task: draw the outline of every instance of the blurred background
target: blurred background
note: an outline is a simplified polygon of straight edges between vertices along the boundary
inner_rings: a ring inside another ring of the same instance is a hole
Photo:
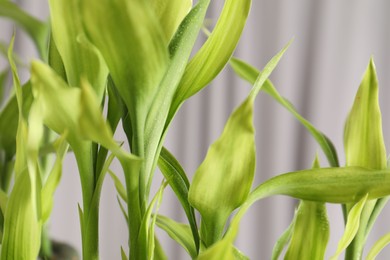
[[[362,0],[323,0],[319,1],[303,0],[254,0],[248,22],[235,55],[247,61],[259,69],[290,40],[295,39],[271,77],[276,88],[295,105],[298,111],[331,139],[338,150],[341,165],[344,165],[343,142],[344,121],[352,104],[354,96],[370,58],[374,57],[380,85],[380,101],[382,110],[384,131],[387,147],[390,147],[390,103],[385,101],[390,94],[390,15],[390,2],[385,0],[366,1]],[[167,138],[166,145],[178,159],[191,177],[203,159],[210,144],[219,136],[230,113],[246,96],[251,86],[241,80],[227,67],[210,86],[191,99],[184,105],[174,121]],[[255,118],[257,150],[257,172],[254,186],[280,173],[309,168],[318,151],[323,165],[327,165],[323,155],[311,136],[288,112],[263,92],[256,100]],[[291,221],[297,201],[284,197],[274,197],[259,202],[253,206],[244,219],[236,243],[239,248],[252,259],[270,259],[273,245]],[[62,181],[55,195],[55,203],[50,229],[52,236],[58,240],[66,241],[80,250],[81,244],[77,204],[82,202],[79,179],[73,156],[69,155],[66,160]],[[120,246],[127,246],[127,229],[117,203],[114,185],[108,176],[103,188],[101,205],[101,259],[120,259]],[[334,253],[343,232],[343,223],[340,205],[328,205],[331,228],[331,237],[327,252],[327,258]],[[169,187],[164,196],[161,212],[179,221],[185,221],[185,216]],[[35,50],[27,36],[17,29],[16,50],[26,63],[37,56]],[[389,219],[390,212],[388,207],[382,213],[371,234],[366,249],[366,253],[380,236],[390,231]],[[47,0],[17,0],[19,4],[30,13],[44,20],[48,18]],[[186,254],[163,232],[158,233],[170,259],[187,259]],[[8,44],[14,29],[8,21],[0,18],[0,40]],[[212,20],[217,17],[224,1],[213,1],[207,17]],[[377,259],[390,259],[390,250],[385,250]],[[24,80],[28,77],[28,67],[22,70]],[[0,65],[3,69],[6,61],[2,58]],[[117,139],[124,140],[121,133],[117,133]],[[157,172],[156,186],[161,176]],[[114,169],[120,175],[120,166]],[[206,39],[201,35],[199,44]]]

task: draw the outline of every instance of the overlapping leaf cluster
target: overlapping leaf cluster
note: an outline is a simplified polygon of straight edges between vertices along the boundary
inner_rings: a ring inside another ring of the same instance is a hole
[[[34,18],[10,1],[0,0],[0,15],[12,20],[31,36],[42,59],[31,63],[30,78],[22,87],[19,79],[12,40],[7,54],[10,67],[0,74],[0,88],[4,88],[9,69],[12,73],[14,92],[0,112],[0,205],[1,259],[34,259],[39,255],[44,258],[50,258],[52,245],[45,228],[53,205],[53,194],[60,180],[62,162],[69,146],[76,159],[82,188],[82,203],[79,207],[83,259],[99,259],[99,205],[101,189],[108,172],[118,192],[118,203],[128,224],[129,244],[121,248],[122,259],[166,259],[155,233],[155,226],[161,228],[184,248],[192,259],[248,259],[234,245],[241,218],[255,201],[274,195],[287,195],[300,200],[292,223],[276,244],[273,253],[273,259],[278,259],[286,246],[285,259],[324,259],[329,235],[326,203],[343,203],[346,220],[345,232],[333,257],[335,259],[346,248],[346,259],[360,259],[368,235],[389,194],[390,175],[387,167],[378,100],[378,87],[373,60],[367,69],[345,127],[345,143],[346,165],[340,168],[336,151],[330,140],[297,112],[291,103],[279,94],[268,78],[277,65],[288,46],[273,57],[261,72],[232,55],[244,28],[251,4],[251,0],[226,0],[215,27],[199,50],[193,50],[211,0],[200,0],[194,5],[191,0],[49,0],[50,21],[45,23]],[[248,96],[230,116],[220,137],[213,143],[191,182],[177,159],[164,146],[164,138],[175,115],[185,101],[208,85],[229,62],[235,72],[254,86]],[[328,160],[330,168],[320,168],[318,160],[314,162],[312,169],[278,175],[252,189],[256,163],[255,132],[253,122],[255,97],[262,91],[268,94],[296,117],[315,139]],[[188,224],[179,223],[158,213],[164,190],[168,185],[175,193],[188,219]],[[156,194],[151,197],[151,186],[157,165],[165,178]],[[121,122],[130,150],[126,150],[112,136]],[[373,259],[390,240],[388,235],[380,239],[369,253],[368,258]],[[115,157],[120,161],[124,175],[124,183],[109,167]],[[200,212],[200,223],[195,216],[196,212]]]

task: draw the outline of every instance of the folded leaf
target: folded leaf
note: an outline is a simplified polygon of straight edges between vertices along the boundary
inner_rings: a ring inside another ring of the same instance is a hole
[[[326,247],[329,239],[329,225],[325,203],[301,200],[295,213],[294,226],[290,243],[284,259],[324,259]],[[313,168],[320,168],[317,156],[313,164]]]
[[[107,0],[99,1],[87,0],[81,2],[82,15],[87,34],[93,44],[97,47],[104,57],[116,86],[123,99],[126,104],[132,119],[132,123],[136,125],[135,129],[142,129],[147,111],[158,89],[158,86],[164,75],[168,62],[168,51],[166,47],[162,30],[148,2],[135,0],[126,1],[126,0],[115,1]],[[102,17],[110,17],[110,19],[102,19]],[[131,48],[128,47],[131,42]]]
[[[226,222],[231,213],[244,202],[251,188],[255,170],[255,151],[253,118],[253,103],[255,98],[265,81],[276,66],[288,46],[276,55],[266,66],[263,73],[261,73],[256,81],[253,89],[248,97],[233,113],[228,120],[222,134],[218,140],[210,147],[205,159],[195,173],[189,192],[188,198],[191,205],[201,213],[202,217],[202,238],[207,247],[221,238],[223,233]],[[217,187],[210,190],[210,186]]]
[[[94,89],[99,99],[101,100],[104,93],[108,70],[102,57],[98,50],[89,42],[84,34],[79,0],[49,0],[52,30],[53,36],[56,46],[64,64],[68,83],[72,86],[79,86],[81,77],[86,77]]]
[[[222,237],[226,221],[231,213],[244,202],[250,190],[254,176],[255,166],[255,153],[254,132],[252,115],[253,111],[253,99],[247,99],[230,117],[221,136],[210,148],[205,159],[195,173],[192,183],[190,187],[188,197],[190,204],[200,212],[202,216],[202,224],[208,232],[201,237],[208,247]],[[211,190],[210,187],[216,187]]]
[[[184,170],[176,159],[167,149],[163,147],[161,151],[158,165],[166,180],[172,189],[175,193],[181,204],[185,212],[190,225],[197,250],[198,251],[200,246],[199,235],[195,215],[194,210],[188,202],[188,198],[189,182],[185,173]]]

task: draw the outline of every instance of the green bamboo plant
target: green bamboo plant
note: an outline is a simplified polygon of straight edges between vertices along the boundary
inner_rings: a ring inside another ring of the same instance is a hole
[[[200,0],[194,5],[191,0],[49,0],[50,20],[43,22],[31,16],[11,1],[0,0],[0,16],[10,19],[30,36],[36,46],[40,59],[31,62],[29,80],[22,84],[18,75],[18,58],[13,51],[14,38],[0,46],[9,62],[9,68],[0,74],[0,93],[6,87],[8,73],[12,74],[13,91],[0,112],[0,223],[1,259],[51,259],[53,245],[46,228],[53,205],[53,195],[60,180],[63,159],[67,152],[72,152],[76,158],[82,191],[82,203],[79,207],[83,259],[99,259],[99,205],[101,189],[108,172],[118,192],[118,202],[128,226],[128,245],[120,248],[122,259],[167,259],[155,233],[155,227],[160,228],[185,249],[192,259],[248,259],[234,244],[241,219],[254,202],[273,195],[287,195],[300,200],[291,224],[275,244],[272,258],[277,259],[283,255],[285,259],[324,259],[330,228],[327,217],[326,203],[341,203],[345,218],[345,232],[332,259],[336,259],[346,249],[345,259],[361,259],[366,239],[390,192],[390,178],[382,133],[381,118],[378,102],[378,85],[373,60],[369,64],[345,126],[345,166],[340,167],[337,154],[331,141],[298,113],[291,103],[281,96],[268,78],[287,49],[289,44],[271,59],[261,72],[247,63],[232,56],[244,28],[251,4],[251,0],[226,0],[215,26],[199,50],[193,48],[203,25],[210,0]],[[184,102],[208,85],[228,63],[240,77],[253,86],[248,96],[231,114],[221,135],[212,145],[191,182],[177,159],[164,146],[164,140],[171,122]],[[329,167],[321,168],[317,157],[311,169],[281,174],[252,189],[252,183],[255,176],[255,132],[253,124],[253,105],[259,92],[267,93],[290,112],[310,132],[327,158]],[[164,191],[168,186],[174,191],[187,217],[188,223],[179,223],[158,213]],[[372,260],[390,240],[387,234],[377,242],[366,257]],[[164,180],[156,194],[150,194],[156,166],[161,170]],[[115,158],[120,162],[125,182],[121,182],[117,172],[110,170],[110,164]],[[127,140],[116,141],[113,136],[120,122]],[[123,149],[122,143],[127,142],[131,150]],[[200,222],[196,217],[196,212],[200,213]]]

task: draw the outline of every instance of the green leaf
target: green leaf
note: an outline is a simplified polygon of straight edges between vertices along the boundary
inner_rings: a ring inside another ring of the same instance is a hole
[[[233,247],[233,253],[235,257],[236,260],[250,260],[250,258],[243,254],[240,250],[235,247]]]
[[[190,204],[200,212],[202,216],[202,232],[207,231],[201,235],[207,247],[221,238],[227,219],[233,211],[243,203],[250,191],[254,175],[255,167],[255,151],[253,118],[253,105],[254,99],[265,81],[276,66],[288,46],[277,54],[266,66],[263,73],[261,73],[255,83],[255,85],[249,96],[233,113],[230,117],[220,138],[210,147],[205,159],[195,173],[188,197]],[[210,189],[210,186],[217,187],[216,189]]]
[[[14,155],[16,147],[16,135],[19,117],[19,111],[17,102],[16,95],[15,95],[10,98],[8,102],[0,113],[0,148],[4,149],[11,158]],[[21,87],[22,91],[23,99],[23,107],[22,111],[24,116],[26,116],[31,106],[33,100],[33,96],[31,90],[31,84],[29,80],[26,84]]]
[[[161,203],[163,192],[167,184],[165,181],[161,184],[160,188],[150,203],[143,217],[138,238],[138,246],[142,248],[138,248],[138,254],[136,259],[150,259],[150,260],[154,259],[155,241],[155,237],[154,232],[156,215],[159,208],[159,204]],[[152,212],[156,206],[156,211],[154,216],[152,216]]]
[[[112,81],[112,79],[109,75],[107,85],[108,102],[107,109],[107,123],[114,133],[122,117],[125,111],[123,102]],[[108,151],[105,147],[100,146],[99,149],[96,161],[96,170],[98,173],[101,169],[107,157]]]
[[[10,70],[6,69],[0,72],[0,106],[3,102],[5,87],[8,77],[9,71]]]
[[[297,214],[296,215],[295,213],[294,218],[288,227],[279,238],[275,244],[272,252],[272,256],[271,259],[273,260],[277,260],[281,254],[285,246],[290,242],[292,235],[296,218]]]
[[[87,214],[84,214],[84,224],[82,232],[84,237],[88,237],[87,241],[92,241],[99,237],[98,231],[100,231],[95,227],[99,225],[98,218],[95,217],[99,215],[100,196],[103,184],[106,174],[115,156],[111,154],[106,161],[103,167],[96,184],[94,190],[92,199]],[[97,256],[94,248],[83,248],[83,256],[88,255],[86,256],[91,256],[98,259],[98,254]],[[85,252],[85,250],[90,250],[90,252]]]
[[[7,193],[2,190],[0,190],[0,206],[1,212],[4,216],[5,214],[6,206],[8,201],[8,197]]]
[[[57,148],[57,153],[56,160],[46,182],[43,186],[41,191],[42,203],[41,208],[42,206],[42,220],[44,224],[48,219],[52,210],[54,203],[54,193],[60,181],[62,173],[62,165],[63,161],[68,149],[68,146],[65,140],[65,136],[62,136],[55,144],[56,150]]]
[[[348,117],[345,125],[344,144],[347,166],[357,166],[376,169],[385,169],[387,166],[387,159],[382,130],[382,122],[378,96],[378,82],[375,70],[375,66],[372,59],[366,71],[362,82],[356,95],[354,103]]]
[[[325,203],[307,201],[303,200],[300,203],[295,213],[294,226],[293,232],[289,246],[284,259],[324,259],[326,247],[329,239],[329,225]],[[313,168],[320,168],[317,156],[313,164]]]
[[[279,94],[274,86],[270,80],[266,80],[262,89],[268,94],[272,97],[284,107],[309,131],[320,146],[325,154],[331,166],[335,167],[339,166],[337,154],[333,144],[331,142],[324,134],[319,131],[309,122],[299,114],[291,103],[286,99]],[[260,72],[255,68],[245,62],[233,57],[230,61],[230,64],[236,73],[245,80],[253,85]]]
[[[158,161],[160,151],[164,142],[166,131],[165,125],[174,94],[186,67],[187,63],[203,22],[210,0],[200,0],[185,18],[179,27],[169,46],[170,60],[164,77],[160,84],[158,91],[146,119],[145,130],[145,140],[148,140],[145,145],[145,171],[142,186],[145,185],[145,201],[148,201],[147,194],[149,193],[152,182],[152,177]]]
[[[74,88],[70,87],[52,70],[45,64],[36,61],[32,63],[32,72],[33,93],[36,99],[41,103],[44,108],[44,123],[56,132],[60,134],[65,131],[69,131],[68,138],[72,147],[81,141],[81,137],[100,143],[110,150],[118,156],[125,156],[124,152],[114,140],[111,130],[105,121],[101,113],[100,104],[94,92],[88,82],[82,81],[82,88]]]
[[[17,5],[9,1],[0,1],[0,16],[6,17],[11,19],[17,23],[33,40],[42,58],[45,59],[47,54],[46,52],[47,48],[46,49],[48,34],[48,26],[44,23],[33,17],[24,11]]]
[[[199,254],[197,260],[218,260],[222,259],[227,260],[236,260],[236,258],[232,244],[233,240],[232,242],[230,239],[222,239],[214,244],[206,250]]]
[[[189,192],[188,198],[191,205],[201,213],[202,217],[202,224],[208,232],[201,235],[207,247],[221,238],[223,233],[226,222],[231,213],[244,202],[250,190],[254,176],[255,166],[255,150],[253,120],[252,118],[253,110],[253,99],[247,99],[230,117],[220,138],[210,147],[205,159],[195,173]],[[216,187],[211,190],[210,187]]]
[[[263,183],[250,193],[246,201],[242,204],[237,213],[232,219],[231,223],[224,237],[209,249],[216,252],[217,256],[222,253],[227,249],[229,245],[231,246],[238,232],[240,221],[252,204],[259,200],[275,195],[287,195],[295,198],[312,201],[336,203],[346,203],[355,202],[367,194],[367,199],[376,199],[388,195],[390,192],[387,188],[390,183],[390,170],[374,170],[357,167],[337,167],[335,168],[326,168],[305,170],[283,174],[272,178]]]
[[[352,241],[358,231],[360,223],[360,220],[361,214],[365,204],[368,197],[367,193],[359,202],[354,205],[348,214],[348,216],[345,229],[343,236],[339,242],[337,250],[335,254],[331,259],[333,260],[338,259],[338,257],[344,249],[346,249],[348,246]]]
[[[387,183],[390,183],[390,176],[387,176],[390,172],[389,170],[375,170],[358,167],[338,167],[334,168],[326,168],[305,170],[287,173],[271,178],[252,191],[247,201],[253,202],[259,199],[274,195],[285,195],[300,199],[313,201],[333,203],[354,203],[363,196],[368,193],[368,200],[375,199],[386,196],[390,193],[386,188]]]
[[[50,34],[48,56],[48,63],[53,70],[59,75],[60,75],[62,79],[66,81],[68,79],[67,78],[65,67],[62,58],[60,54],[53,38],[53,34]]]
[[[346,166],[357,166],[375,169],[386,169],[387,165],[387,159],[385,145],[382,130],[382,122],[379,104],[378,87],[378,82],[376,74],[375,67],[373,60],[371,59],[359,88],[355,98],[354,103],[346,121],[344,136],[344,145],[346,161]],[[369,201],[365,205],[360,219],[361,223],[359,230],[352,244],[348,249],[346,255],[355,258],[361,255],[363,250],[364,245],[372,225],[368,225],[369,221],[374,222],[376,217],[372,213],[376,207],[376,201]],[[378,215],[378,211],[374,214]]]
[[[126,190],[121,181],[116,175],[115,173],[114,173],[110,170],[108,170],[111,177],[114,182],[115,187],[117,191],[117,192],[122,199],[126,202],[127,202],[127,197]]]
[[[174,0],[176,1],[168,0],[152,0],[151,3],[156,16],[158,17],[159,21],[165,36],[166,41],[169,42],[184,18],[190,10],[192,6],[192,0]]]
[[[125,252],[121,246],[121,256],[122,260],[128,260],[128,258]]]
[[[101,144],[105,147],[113,152],[117,156],[129,156],[119,145],[113,138],[113,134],[109,126],[103,117],[100,108],[100,103],[95,93],[90,85],[87,81],[82,80],[81,85],[81,93],[80,97],[79,104],[81,111],[78,119],[79,133],[85,138]]]
[[[383,236],[377,241],[375,243],[369,252],[366,257],[366,260],[375,260],[377,255],[390,243],[390,233],[387,234]]]
[[[71,86],[79,86],[81,77],[85,77],[93,87],[99,99],[101,100],[104,93],[108,70],[102,57],[98,50],[89,42],[84,34],[80,8],[80,0],[50,0],[50,9],[52,32],[54,41],[63,62],[66,71],[67,81]]]
[[[129,219],[126,207],[123,204],[119,197],[117,195],[117,200],[121,211],[123,215],[126,220],[127,225],[129,223]]]
[[[60,134],[64,133],[65,130],[69,130],[68,139],[78,139],[77,129],[79,128],[78,121],[80,113],[80,105],[81,89],[69,87],[50,67],[38,61],[33,61],[31,67],[31,73],[32,89],[34,97],[37,101],[42,104],[44,113],[44,121],[47,126],[56,132]]]
[[[139,192],[139,184],[140,172],[142,161],[140,158],[132,156],[117,156],[120,162],[124,173],[126,184],[127,197],[128,199],[127,204],[129,236],[129,242],[130,254],[129,259],[133,259],[136,257],[138,248],[137,249],[137,245],[138,237],[142,219]]]
[[[172,104],[169,118],[171,119],[184,101],[199,91],[212,81],[220,72],[229,60],[237,44],[245,25],[251,4],[251,0],[244,0],[240,1],[232,0],[226,0],[223,9],[216,25],[210,36],[206,42],[190,61],[187,66],[181,81],[177,89],[173,104]]]
[[[16,135],[17,143],[15,169],[15,183],[9,198],[6,209],[4,219],[4,231],[2,243],[1,259],[35,259],[39,251],[42,225],[40,207],[40,194],[41,184],[39,179],[38,164],[38,145],[41,138],[41,133],[35,124],[31,129],[27,129],[27,123],[22,114],[23,99],[20,82],[12,55],[14,38],[13,38],[8,52],[8,56],[12,70],[14,84],[19,110],[18,126]],[[39,125],[39,120],[35,123]]]
[[[8,201],[5,214],[4,233],[2,243],[1,259],[35,259],[37,258],[40,246],[40,236],[42,223],[38,215],[38,211],[34,194],[36,189],[34,184],[31,180],[27,171],[25,171],[18,175]]]
[[[188,192],[190,184],[187,178],[186,174],[180,164],[176,159],[167,149],[163,147],[161,151],[158,165],[166,180],[172,189],[175,193],[181,204],[185,212],[190,225],[197,250],[199,250],[200,242],[198,230],[195,215],[194,210],[191,206],[188,201]]]
[[[190,226],[185,224],[179,223],[167,217],[158,214],[156,223],[158,227],[165,231],[170,237],[184,248],[188,253],[191,257],[192,259],[196,258],[197,254],[197,250],[194,241],[192,233]]]
[[[136,129],[142,129],[147,111],[158,89],[159,84],[164,75],[168,62],[168,53],[164,39],[164,35],[156,17],[147,2],[134,0],[128,1],[123,0],[117,1],[105,0],[101,1],[87,0],[81,3],[83,20],[88,36],[92,42],[101,52],[107,64],[113,79],[117,88],[128,108],[132,119],[132,123],[137,125]],[[110,17],[110,19],[102,19],[102,17]],[[131,42],[131,48],[128,47]]]

